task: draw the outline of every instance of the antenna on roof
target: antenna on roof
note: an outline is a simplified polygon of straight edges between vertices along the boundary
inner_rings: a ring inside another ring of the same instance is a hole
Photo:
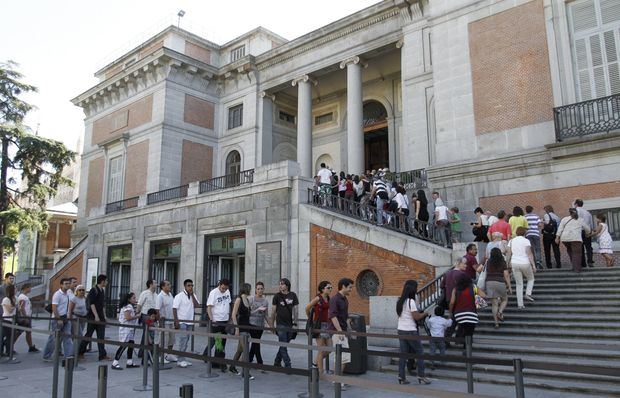
[[[180,19],[185,15],[185,11],[183,10],[179,10],[177,14],[178,18],[178,20],[177,27],[180,28]]]

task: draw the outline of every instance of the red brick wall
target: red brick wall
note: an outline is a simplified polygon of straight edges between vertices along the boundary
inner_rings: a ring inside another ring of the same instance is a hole
[[[82,282],[82,275],[83,255],[82,251],[61,270],[56,274],[50,278],[49,282],[48,287],[50,294],[49,296],[50,300],[54,292],[56,292],[60,287],[60,279],[68,277],[73,277],[77,278],[79,284],[83,283]]]
[[[213,151],[213,147],[194,142],[187,140],[183,140],[182,149],[181,186],[191,182],[200,181],[212,178]]]
[[[209,129],[214,129],[214,104],[208,101],[187,94],[185,95],[184,116],[184,121],[191,124]]]
[[[152,94],[98,119],[93,122],[92,140],[92,144],[96,145],[106,141],[120,137],[122,133],[152,121],[153,96]]]
[[[125,199],[134,197],[146,193],[146,184],[148,169],[149,139],[130,145],[127,150],[124,189],[124,197]]]
[[[335,286],[332,294],[336,294],[336,287],[339,279],[347,277],[356,281],[359,274],[365,270],[371,270],[376,273],[380,281],[379,295],[388,296],[400,295],[405,281],[409,279],[417,280],[420,287],[435,278],[435,268],[425,263],[406,257],[394,252],[352,238],[315,225],[311,224],[310,236],[311,242],[310,258],[311,264],[310,291],[315,294],[318,283],[323,280],[328,280]],[[360,296],[355,288],[349,299],[349,311],[363,313],[369,321],[369,300]]]
[[[86,211],[85,213],[88,218],[90,211],[90,209],[101,206],[103,188],[104,166],[104,157],[99,157],[89,161],[89,166],[87,184]]]

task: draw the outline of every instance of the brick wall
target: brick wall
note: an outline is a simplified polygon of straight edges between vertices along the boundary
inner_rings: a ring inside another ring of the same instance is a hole
[[[189,56],[207,64],[210,64],[210,51],[205,48],[185,40],[185,55]]]
[[[124,197],[125,199],[137,196],[146,193],[146,184],[148,169],[149,139],[130,145],[127,149],[124,188]]]
[[[90,161],[88,171],[86,206],[85,214],[88,217],[90,209],[101,206],[103,188],[104,166],[104,157],[100,157]]]
[[[553,98],[545,24],[542,0],[536,0],[468,24],[469,41],[476,134],[501,131],[531,124],[552,120]]]
[[[159,41],[152,44],[140,51],[139,55],[139,59],[141,59],[151,54],[157,50],[163,47],[163,39]]]
[[[60,288],[60,279],[68,277],[73,277],[77,278],[79,284],[83,283],[82,282],[83,254],[83,252],[81,252],[60,271],[50,278],[48,286],[49,292],[49,299],[51,300],[52,295]]]
[[[184,122],[209,129],[214,129],[214,104],[208,101],[206,101],[188,94],[185,95],[184,114]]]
[[[56,225],[58,224],[50,222],[49,225],[48,231],[44,239],[45,239],[45,253],[42,253],[42,255],[52,255],[55,247],[56,233]]]
[[[213,148],[209,146],[187,140],[183,140],[182,151],[181,184],[182,186],[191,182],[200,181],[212,178],[213,152]]]
[[[72,225],[67,223],[61,223],[60,226],[59,240],[58,247],[64,249],[69,249],[71,246],[71,237]]]
[[[92,144],[96,145],[121,136],[127,130],[132,129],[149,122],[152,120],[153,95],[149,95],[105,116],[94,121],[92,135]]]
[[[379,295],[386,295],[393,296],[400,295],[405,281],[409,279],[417,280],[420,287],[435,278],[435,270],[433,266],[401,255],[397,253],[369,244],[315,225],[311,224],[310,235],[311,242],[310,255],[311,266],[310,291],[315,293],[319,282],[323,280],[329,280],[334,286],[333,294],[336,294],[336,287],[339,279],[347,277],[356,281],[359,274],[365,270],[371,270],[376,273],[380,281]],[[360,296],[356,287],[349,299],[349,311],[364,314],[369,322],[369,300]],[[305,306],[306,303],[299,303]]]

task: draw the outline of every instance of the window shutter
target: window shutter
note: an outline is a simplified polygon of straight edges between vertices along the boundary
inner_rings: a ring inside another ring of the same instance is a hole
[[[598,24],[594,0],[590,0],[582,2],[576,3],[572,5],[572,13],[573,27],[575,32],[595,28],[599,25]]]
[[[600,0],[600,7],[601,11],[602,23],[605,24],[612,23],[620,21],[620,1],[616,0]]]

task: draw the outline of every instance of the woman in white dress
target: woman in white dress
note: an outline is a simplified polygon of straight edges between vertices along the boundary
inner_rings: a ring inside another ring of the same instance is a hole
[[[597,222],[597,227],[595,231],[599,247],[599,253],[605,260],[607,267],[612,267],[616,261],[613,256],[612,243],[612,238],[609,232],[608,224],[607,226],[606,221],[606,216],[603,214],[599,214],[596,216]]]
[[[134,293],[127,293],[120,302],[121,309],[119,313],[119,322],[124,325],[137,325],[140,313],[136,314],[135,307],[137,300]],[[123,369],[120,365],[119,361],[125,349],[127,348],[127,360],[126,367],[129,368],[139,367],[139,365],[133,363],[133,348],[124,346],[119,346],[112,364],[112,369],[119,370]],[[123,327],[122,325],[119,329],[119,342],[129,343],[133,344],[135,340],[135,327]]]

